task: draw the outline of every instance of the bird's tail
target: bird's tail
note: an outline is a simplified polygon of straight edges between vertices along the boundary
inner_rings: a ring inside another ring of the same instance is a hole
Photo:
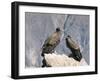
[[[43,53],[42,51],[41,56],[44,57],[44,52]]]
[[[45,58],[43,58],[42,63],[43,63],[42,67],[46,67],[47,63],[46,65],[46,61]]]

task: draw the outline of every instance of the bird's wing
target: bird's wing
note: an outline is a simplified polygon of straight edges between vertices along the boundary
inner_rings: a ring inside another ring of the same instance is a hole
[[[60,39],[58,40],[57,40],[55,44],[58,45],[60,43]]]
[[[46,39],[42,47],[42,49],[46,47],[48,45],[54,46],[54,47],[59,44],[60,40],[59,37],[57,37],[58,34],[54,32],[51,36]]]
[[[79,49],[79,45],[75,42],[77,41],[75,41],[71,39],[70,38],[71,42],[70,40],[70,46],[75,49]]]
[[[50,41],[50,37],[48,37],[44,42],[43,47],[42,45],[42,49],[46,47],[46,46],[49,42]]]

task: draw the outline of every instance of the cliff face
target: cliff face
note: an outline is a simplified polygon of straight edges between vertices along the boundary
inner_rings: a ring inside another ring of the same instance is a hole
[[[89,64],[89,16],[77,15],[72,15],[56,14],[36,13],[26,12],[25,15],[25,66],[28,67],[41,67],[42,63],[42,59],[43,59],[41,56],[41,48],[46,38],[52,34],[58,26],[59,27],[60,27],[63,32],[62,31],[62,36],[60,44],[58,45],[56,49],[57,53],[61,54],[65,54],[66,55],[71,53],[69,49],[66,47],[65,43],[65,39],[66,35],[70,35],[79,43],[82,53],[83,56],[87,63]]]

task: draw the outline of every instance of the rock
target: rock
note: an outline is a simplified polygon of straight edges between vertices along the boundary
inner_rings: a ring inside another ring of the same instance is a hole
[[[56,67],[60,66],[58,67],[63,66],[76,66],[87,65],[87,64],[84,59],[83,57],[82,60],[80,62],[75,60],[72,58],[71,58],[64,54],[60,55],[62,54],[57,54],[53,53],[51,54],[45,54],[44,59],[45,57],[46,63],[47,65],[52,67]]]

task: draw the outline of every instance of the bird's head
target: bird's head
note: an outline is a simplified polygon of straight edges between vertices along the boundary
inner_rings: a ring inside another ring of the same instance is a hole
[[[66,40],[71,39],[71,36],[69,35],[67,35],[66,39],[65,37]]]
[[[71,38],[70,34],[69,36],[68,34],[66,38]]]
[[[60,32],[61,31],[59,27],[57,29],[56,27],[56,32]]]

